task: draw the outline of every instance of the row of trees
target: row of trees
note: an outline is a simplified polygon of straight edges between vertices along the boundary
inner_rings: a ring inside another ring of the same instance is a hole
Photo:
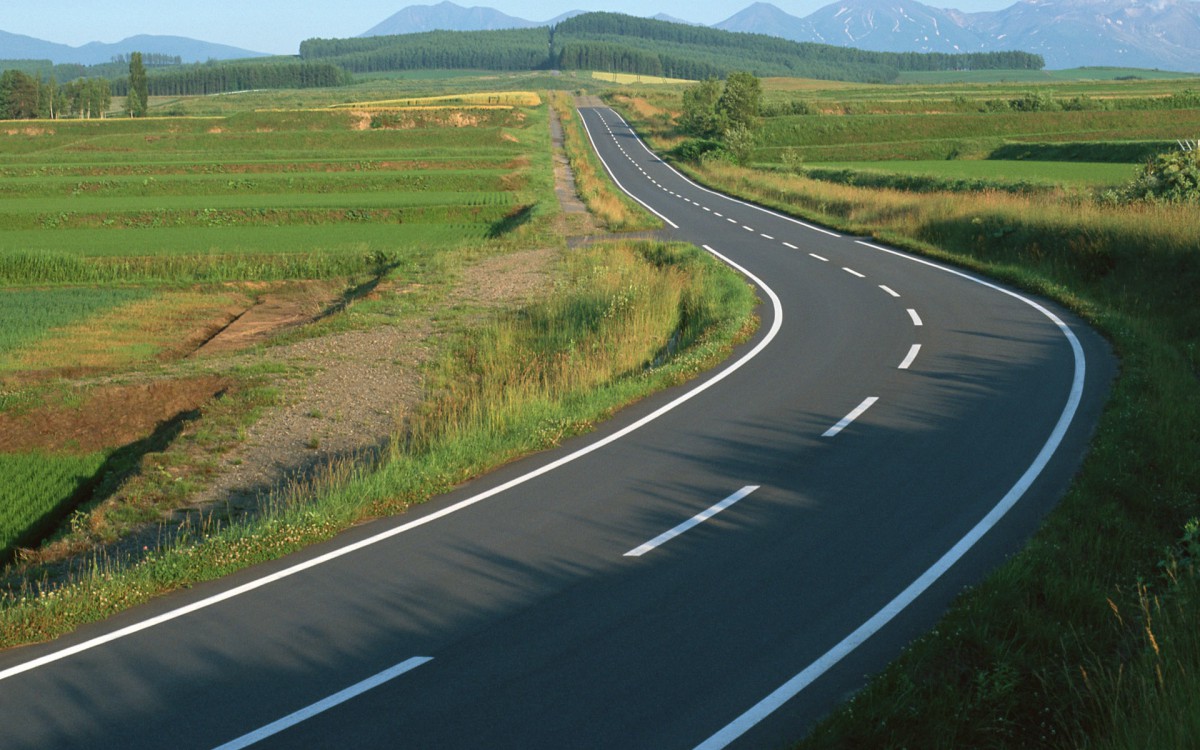
[[[52,119],[63,117],[102,118],[112,106],[112,93],[108,80],[101,78],[80,79],[61,85],[57,84],[54,78],[44,81],[17,70],[6,70],[0,76],[0,119]]]
[[[127,57],[128,75],[114,81],[101,77],[78,78],[60,86],[52,74],[48,78],[16,69],[5,70],[0,76],[0,119],[19,119],[71,117],[103,117],[111,108],[113,96],[124,97],[127,115],[142,118],[149,113],[149,96],[201,95],[251,89],[329,87],[350,83],[350,74],[334,64],[297,62],[209,64],[179,67],[149,73],[141,53],[135,52]]]
[[[341,86],[350,82],[351,75],[341,68],[329,63],[287,62],[270,62],[211,64],[197,65],[152,72],[144,76],[145,91],[148,95],[166,96],[203,95],[255,89],[308,88]],[[141,84],[142,79],[134,77],[131,64],[131,75],[112,82],[113,92],[119,96],[126,96]]]

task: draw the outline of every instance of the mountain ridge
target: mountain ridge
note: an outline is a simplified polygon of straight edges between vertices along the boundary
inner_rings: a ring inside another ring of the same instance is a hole
[[[219,60],[238,59],[269,56],[263,53],[186,37],[169,35],[135,35],[114,43],[92,42],[76,47],[0,30],[0,60],[50,60],[56,64],[71,64],[94,65],[110,62],[116,55],[126,55],[135,51],[150,54],[162,54],[181,57],[184,63],[204,62],[210,59]]]

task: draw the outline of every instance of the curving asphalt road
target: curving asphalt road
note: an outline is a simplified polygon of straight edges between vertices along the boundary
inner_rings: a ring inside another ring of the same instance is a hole
[[[775,747],[795,738],[933,624],[955,594],[1017,549],[1063,493],[1081,458],[1115,367],[1103,341],[1060,309],[966,274],[767,212],[690,184],[647,150],[614,111],[593,107],[582,111],[598,151],[621,186],[670,223],[676,237],[709,247],[750,276],[763,298],[761,331],[719,370],[626,410],[594,434],[506,467],[400,517],[360,527],[319,548],[169,597],[51,643],[0,654],[0,746],[7,748],[175,747],[652,748]]]

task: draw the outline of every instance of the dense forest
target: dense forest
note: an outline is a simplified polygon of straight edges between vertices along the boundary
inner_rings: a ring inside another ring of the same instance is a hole
[[[1045,65],[1041,56],[1022,52],[1002,52],[953,55],[938,53],[880,53],[820,44],[799,43],[760,34],[746,34],[603,12],[578,15],[552,27],[500,31],[438,32],[345,39],[311,39],[301,43],[300,56],[306,60],[326,60],[354,72],[442,68],[599,70],[694,79],[725,75],[734,70],[747,70],[759,76],[780,75],[871,82],[893,81],[900,71],[935,70],[1039,69]]]
[[[469,32],[444,31],[347,39],[308,39],[300,45],[300,56],[183,65],[177,56],[143,55],[150,96],[201,95],[253,89],[328,87],[349,84],[353,73],[431,69],[516,70],[595,70],[700,80],[744,70],[758,76],[785,76],[868,82],[891,82],[903,71],[1042,69],[1042,56],[1021,52],[953,54],[935,53],[882,53],[828,45],[795,42],[759,34],[747,34],[604,12],[577,15],[552,27]],[[102,65],[55,65],[46,60],[0,60],[0,70],[9,71],[0,85],[0,116],[23,117],[67,115],[94,116],[103,111],[99,81],[104,81],[112,96],[126,97],[129,87],[129,61],[122,56]]]
[[[150,95],[163,96],[202,95],[256,89],[312,88],[346,85],[351,82],[351,75],[340,67],[328,63],[290,61],[258,62],[210,63],[150,71],[147,80]],[[112,81],[112,91],[115,96],[125,96],[128,92],[129,80],[127,75]]]

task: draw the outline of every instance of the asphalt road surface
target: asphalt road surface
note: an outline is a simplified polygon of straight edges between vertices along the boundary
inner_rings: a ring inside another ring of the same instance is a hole
[[[1115,366],[1103,341],[1060,309],[967,274],[786,218],[699,188],[653,156],[611,109],[587,108],[583,116],[598,151],[622,187],[667,221],[676,237],[708,247],[747,274],[762,298],[760,332],[714,372],[627,409],[594,433],[501,469],[405,515],[356,528],[328,544],[150,604],[51,643],[0,653],[0,748],[215,748],[219,747],[606,748],[779,747],[796,738],[935,622],[956,593],[1018,549],[1069,485],[1105,396]]]

